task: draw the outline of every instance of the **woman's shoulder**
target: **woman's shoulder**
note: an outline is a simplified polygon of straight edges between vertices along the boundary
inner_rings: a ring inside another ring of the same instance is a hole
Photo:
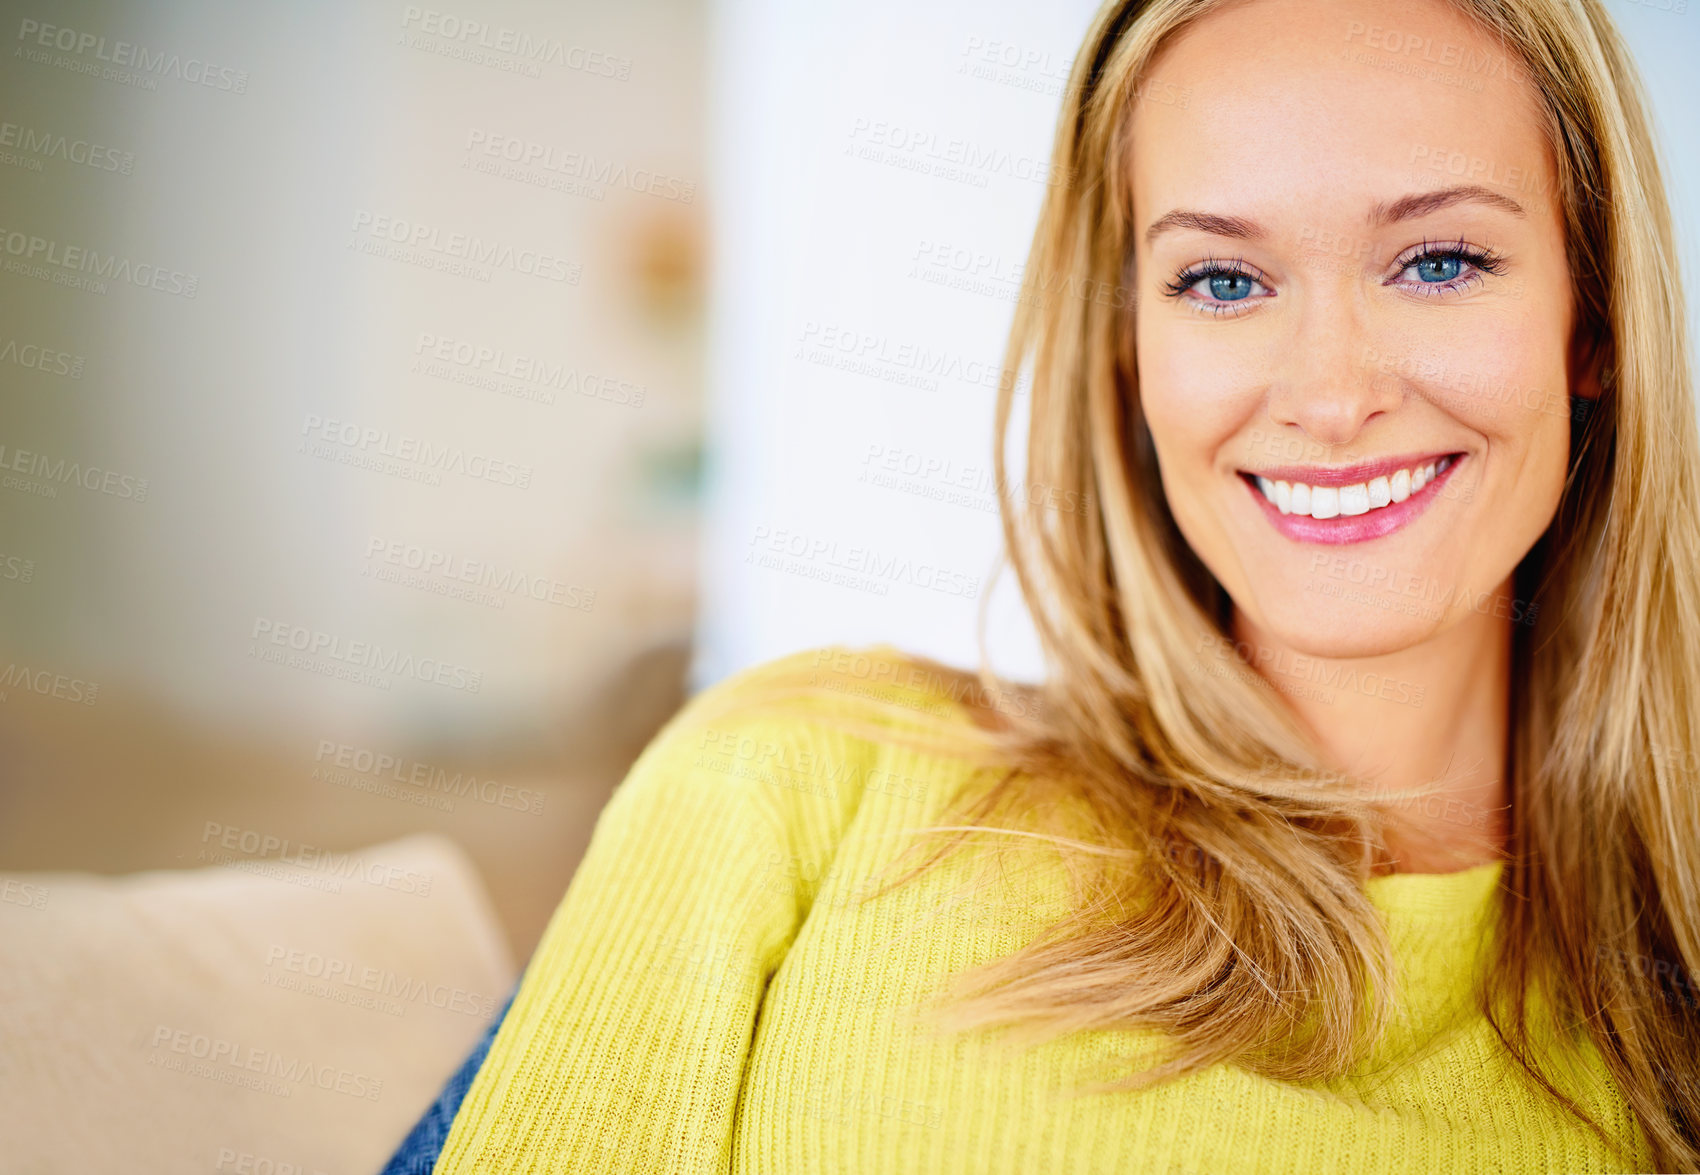
[[[822,730],[875,743],[912,742],[920,736],[939,754],[970,753],[987,744],[984,734],[997,726],[1002,715],[1031,712],[1038,700],[1028,688],[983,682],[975,673],[882,643],[863,646],[826,645],[774,658],[738,671],[693,696],[664,728],[663,734],[674,740],[687,733],[713,741],[716,734],[764,734],[794,739]]]
[[[821,646],[765,661],[733,674],[694,695],[645,748],[628,781],[647,778],[649,786],[730,788],[784,824],[819,819],[823,807],[847,818],[866,802],[904,801],[928,806],[998,758],[986,732],[1010,706],[1028,704],[1024,696],[1011,702],[967,672],[884,644]]]

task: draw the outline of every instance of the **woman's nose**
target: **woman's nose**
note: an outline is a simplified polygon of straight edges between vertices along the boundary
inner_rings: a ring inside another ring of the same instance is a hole
[[[1320,445],[1344,445],[1357,438],[1372,417],[1399,407],[1404,395],[1402,382],[1383,373],[1370,358],[1381,350],[1372,332],[1363,303],[1341,283],[1322,295],[1308,299],[1291,317],[1291,330],[1275,340],[1268,408],[1271,419],[1278,425],[1298,428]]]

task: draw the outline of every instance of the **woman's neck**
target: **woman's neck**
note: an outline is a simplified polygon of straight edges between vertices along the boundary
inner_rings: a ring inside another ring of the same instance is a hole
[[[1255,666],[1314,735],[1333,769],[1362,776],[1387,792],[1423,787],[1423,794],[1399,800],[1389,838],[1390,859],[1378,872],[1447,873],[1497,859],[1505,844],[1509,797],[1506,778],[1512,629],[1508,580],[1478,608],[1468,608],[1451,626],[1425,642],[1394,653],[1364,658],[1317,658],[1284,644],[1235,611],[1235,638],[1256,650]]]

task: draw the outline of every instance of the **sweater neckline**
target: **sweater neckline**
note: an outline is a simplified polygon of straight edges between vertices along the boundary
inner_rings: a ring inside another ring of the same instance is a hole
[[[1365,883],[1365,892],[1372,902],[1388,914],[1423,920],[1443,918],[1471,921],[1483,914],[1503,875],[1503,861],[1495,860],[1460,870],[1443,873],[1397,873],[1371,877]]]

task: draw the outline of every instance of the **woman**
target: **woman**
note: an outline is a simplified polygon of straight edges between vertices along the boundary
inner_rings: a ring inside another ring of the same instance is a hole
[[[880,649],[817,651],[758,668],[696,698],[648,748],[614,798],[451,1128],[437,1171],[1014,1172],[1692,1170],[1700,1163],[1700,896],[1696,836],[1697,440],[1669,215],[1631,61],[1597,0],[1240,0],[1110,0],[1073,67],[1010,355],[1032,371],[1026,484],[1057,492],[1005,495],[1005,538],[1051,664],[1044,686],[1022,690]],[[1012,397],[998,401],[999,484]]]

